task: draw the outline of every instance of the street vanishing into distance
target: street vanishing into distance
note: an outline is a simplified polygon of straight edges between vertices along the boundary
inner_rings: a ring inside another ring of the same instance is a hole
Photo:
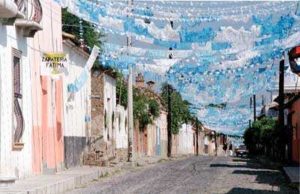
[[[94,194],[99,193],[108,194],[127,193],[125,194],[156,193],[169,193],[167,194],[184,193],[190,194],[197,193],[203,194],[212,193],[246,194],[259,193],[293,193],[297,194],[298,192],[288,187],[283,174],[278,170],[274,170],[263,167],[252,159],[231,157],[195,156],[176,161],[164,162],[145,168],[136,169],[108,178],[88,184],[67,193],[70,194]]]
[[[190,0],[0,0],[0,194],[274,194],[300,194],[300,0],[263,1],[227,0],[222,1]]]

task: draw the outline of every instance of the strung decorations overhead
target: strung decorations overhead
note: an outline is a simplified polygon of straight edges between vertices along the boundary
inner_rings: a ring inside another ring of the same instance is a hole
[[[247,125],[252,113],[249,107],[249,98],[254,94],[265,94],[276,86],[278,73],[278,61],[286,50],[300,44],[300,14],[298,10],[298,2],[267,2],[263,1],[255,2],[248,2],[242,1],[234,2],[164,1],[136,1],[129,7],[127,1],[85,0],[55,0],[62,5],[68,8],[70,12],[94,24],[100,29],[107,33],[107,39],[100,60],[104,65],[116,67],[126,73],[128,65],[134,65],[136,70],[144,72],[146,79],[151,79],[159,83],[167,81],[171,84],[196,108],[195,112],[202,122],[216,130],[233,134],[241,134]],[[131,36],[133,44],[130,48],[126,46],[126,36]],[[292,73],[287,68],[287,76],[293,77]]]

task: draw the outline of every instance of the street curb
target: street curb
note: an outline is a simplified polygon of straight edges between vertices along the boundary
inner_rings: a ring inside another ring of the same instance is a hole
[[[33,188],[22,188],[22,184],[18,185],[18,183],[11,185],[7,187],[0,187],[0,194],[57,194],[62,193],[70,191],[99,179],[112,174],[119,170],[119,168],[100,168],[91,167],[90,172],[85,173],[80,175],[78,169],[74,171],[65,171],[58,173],[54,175],[45,175],[50,181],[47,183],[36,184]],[[61,176],[62,174],[62,179],[56,179],[55,175],[56,176]],[[40,176],[35,177],[37,182],[39,177]],[[19,181],[22,182],[22,180]]]
[[[118,166],[112,167],[101,167],[85,166],[68,170],[62,171],[52,175],[41,175],[30,177],[24,180],[20,180],[13,184],[6,187],[0,187],[0,194],[60,194],[80,188],[100,179],[111,176],[120,171],[128,169],[128,163],[124,163]],[[164,162],[169,162],[184,159],[189,156],[181,157],[165,159]],[[144,164],[143,167],[150,167],[155,164],[159,163],[160,160],[155,161],[145,162],[145,166]],[[140,168],[137,164],[130,168],[138,169]]]

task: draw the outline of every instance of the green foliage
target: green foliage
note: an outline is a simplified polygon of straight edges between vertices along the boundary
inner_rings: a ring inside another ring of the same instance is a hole
[[[127,86],[125,82],[124,81],[123,75],[119,72],[117,72],[116,81],[116,93],[118,101],[117,103],[118,103],[126,108],[127,106],[127,100],[128,102],[127,94],[128,96],[127,91]]]
[[[83,35],[82,36],[84,40],[84,42],[91,50],[95,44],[97,46],[101,49],[101,47],[103,43],[101,39],[102,37],[103,39],[104,35],[101,31],[97,31],[94,26],[90,24],[90,23],[83,20],[82,21],[83,31]],[[62,30],[65,32],[75,35],[78,40],[80,37],[80,30],[79,25],[80,18],[72,14],[67,11],[67,8],[63,9],[62,10],[62,25],[63,23]],[[100,67],[100,63],[97,59],[93,67]]]
[[[97,31],[90,23],[83,20],[82,19],[83,33],[83,38],[86,45],[87,45],[91,48],[95,45],[101,48],[102,45],[101,38],[105,36],[104,35],[103,33]],[[62,26],[63,31],[74,35],[78,38],[80,37],[79,30],[80,32],[79,24],[80,18],[72,14],[67,11],[67,8],[63,9],[62,10],[62,18],[63,28]]]
[[[280,136],[279,129],[276,122],[273,118],[265,117],[260,120],[254,121],[251,127],[246,129],[244,135],[244,142],[248,149],[251,154],[259,154],[274,155],[276,151],[277,150],[281,150],[278,148],[282,145],[280,145],[280,141],[281,137]]]
[[[192,120],[193,116],[192,116],[190,111],[189,110],[190,103],[187,101],[182,99],[182,97],[180,93],[174,90],[172,86],[167,84],[165,84],[162,86],[161,93],[161,97],[163,98],[164,102],[164,104],[168,104],[168,89],[170,89],[171,99],[171,116],[172,114],[171,125],[172,133],[177,135],[182,124]]]
[[[244,142],[248,149],[251,154],[256,154],[256,146],[259,142],[258,143],[259,137],[259,131],[257,129],[250,127],[252,128],[247,128],[244,133]]]
[[[151,99],[148,101],[149,107],[149,111],[151,115],[155,118],[156,118],[158,117],[160,113],[160,109],[159,105],[156,100]]]
[[[149,97],[144,95],[142,92],[137,89],[133,89],[133,113],[134,119],[138,121],[139,123],[140,130],[144,130],[147,125],[152,123],[154,119],[158,117],[160,113],[160,107],[157,101]],[[116,86],[117,98],[119,99],[118,103],[127,108],[128,94],[127,86],[121,73],[117,73],[117,81]]]
[[[140,130],[143,130],[149,124],[153,123],[153,120],[159,116],[160,110],[159,104],[155,100],[151,99],[140,92],[139,90],[135,89],[134,88],[133,99],[133,113],[135,120],[137,120],[139,123]]]

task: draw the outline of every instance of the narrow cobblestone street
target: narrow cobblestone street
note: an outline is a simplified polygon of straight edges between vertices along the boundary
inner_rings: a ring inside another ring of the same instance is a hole
[[[69,192],[70,193],[140,193],[226,193],[297,193],[286,186],[284,177],[280,171],[267,169],[262,167],[254,161],[246,159],[223,157],[216,157],[200,156],[198,157],[191,157],[186,159],[158,164],[144,169],[133,170],[113,177],[102,179],[101,180]]]

